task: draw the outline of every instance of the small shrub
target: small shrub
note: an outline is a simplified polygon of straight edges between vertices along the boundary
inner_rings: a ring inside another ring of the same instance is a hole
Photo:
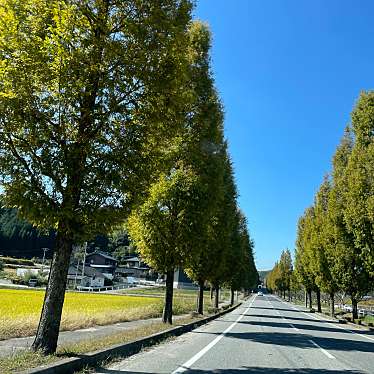
[[[30,260],[24,259],[20,259],[9,257],[2,257],[2,259],[5,264],[18,265],[25,265],[34,266],[35,264]]]

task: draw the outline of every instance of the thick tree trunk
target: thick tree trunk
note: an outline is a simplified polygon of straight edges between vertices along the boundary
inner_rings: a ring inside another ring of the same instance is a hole
[[[210,289],[210,300],[213,300],[213,287],[211,284]]]
[[[233,306],[234,304],[235,299],[234,301],[235,294],[234,291],[235,293],[234,289],[231,289],[231,296],[230,305]]]
[[[312,309],[312,292],[310,289],[308,292],[309,305],[309,309]]]
[[[335,315],[335,305],[334,307],[335,300],[333,299],[335,299],[334,295],[335,297],[334,293],[330,293],[330,313],[333,318]]]
[[[197,313],[201,314],[202,316],[203,312],[204,294],[204,281],[200,281],[199,283],[198,298]]]
[[[321,303],[321,294],[319,289],[318,288],[316,292],[317,304],[317,310],[320,314],[322,312]]]
[[[163,313],[162,320],[165,324],[166,323],[172,324],[172,318],[173,296],[173,291],[174,273],[174,269],[170,270],[168,270],[166,274],[166,281],[165,300]]]
[[[215,291],[214,306],[217,310],[219,306],[219,285],[217,285],[214,287]]]
[[[308,293],[306,289],[305,292],[305,307],[308,308]]]
[[[56,240],[56,246],[50,270],[48,285],[46,291],[42,311],[35,339],[32,345],[33,350],[39,350],[46,354],[51,354],[56,351],[60,325],[66,287],[67,277],[73,241],[58,232]]]
[[[358,319],[358,302],[356,298],[352,297],[351,299],[352,303],[352,316],[353,320]]]

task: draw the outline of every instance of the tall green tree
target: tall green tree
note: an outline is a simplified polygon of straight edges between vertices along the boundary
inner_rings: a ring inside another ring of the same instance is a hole
[[[278,283],[279,281],[279,289],[284,292],[283,293],[284,298],[285,296],[286,291],[290,292],[291,280],[291,278],[293,270],[292,259],[290,251],[287,249],[282,251],[280,259],[278,264],[279,268],[280,276]]]
[[[357,248],[360,252],[360,256],[365,267],[372,279],[374,279],[374,91],[362,93],[352,114],[352,128],[355,141],[347,167],[347,179],[346,204],[344,217],[347,223],[348,230],[352,233]]]
[[[332,271],[334,264],[334,252],[332,247],[334,243],[332,232],[332,222],[329,222],[328,207],[329,209],[329,199],[331,188],[331,182],[328,176],[325,177],[315,198],[313,219],[311,222],[312,228],[310,251],[310,266],[315,276],[315,281],[319,289],[329,294],[330,298],[331,315],[334,316],[334,295],[339,289],[337,281]],[[321,311],[321,306],[319,301],[318,310]]]
[[[308,301],[309,299],[309,307],[312,308],[312,292],[317,289],[315,274],[312,270],[311,265],[310,251],[312,232],[312,224],[314,217],[314,207],[308,207],[301,218],[299,219],[298,223],[295,254],[295,270],[297,278],[304,287],[305,289],[305,302],[307,307]]]
[[[350,192],[348,167],[354,145],[354,140],[352,136],[351,130],[347,128],[340,144],[337,149],[333,159],[332,187],[329,197],[329,206],[328,210],[329,220],[329,230],[332,235],[332,240],[328,249],[333,259],[331,270],[340,289],[350,295],[352,303],[352,318],[358,318],[357,304],[360,299],[371,287],[369,275],[365,267],[361,249],[357,245],[354,234],[348,224],[347,209],[348,199]]]
[[[161,0],[154,2],[136,0],[123,2],[106,0],[82,1],[54,0],[0,0],[0,170],[3,200],[8,206],[17,207],[21,215],[37,227],[53,228],[57,231],[56,246],[40,321],[33,347],[52,354],[56,348],[64,298],[67,272],[73,243],[78,243],[99,233],[105,233],[125,218],[134,200],[152,179],[152,174],[161,164],[158,160],[159,151],[178,126],[175,116],[184,102],[186,68],[185,57],[187,25],[190,21],[191,2],[187,0]]]
[[[163,322],[172,324],[173,285],[175,268],[184,266],[191,256],[191,251],[200,239],[196,234],[199,229],[195,215],[198,210],[201,199],[201,192],[199,178],[194,172],[187,167],[179,165],[178,169],[173,170],[170,174],[161,175],[157,183],[153,184],[150,190],[149,196],[131,215],[128,221],[129,233],[139,250],[143,260],[159,272],[166,274],[166,290],[163,317]]]

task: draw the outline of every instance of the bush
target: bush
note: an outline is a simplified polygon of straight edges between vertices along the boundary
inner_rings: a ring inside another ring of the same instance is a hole
[[[25,265],[34,266],[35,264],[30,260],[24,259],[20,259],[9,257],[2,257],[2,261],[6,264],[17,265]]]

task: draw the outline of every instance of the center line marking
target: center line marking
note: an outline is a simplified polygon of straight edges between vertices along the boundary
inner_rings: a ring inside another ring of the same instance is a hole
[[[212,348],[231,330],[247,313],[251,307],[257,295],[255,295],[247,309],[244,312],[244,313],[239,316],[236,321],[231,324],[222,334],[217,337],[204,348],[190,359],[183,364],[174,371],[173,370],[172,374],[176,374],[185,372],[186,371],[198,360],[203,356]]]
[[[321,347],[316,343],[312,340],[309,340],[313,345],[321,350],[327,357],[331,359],[335,359],[336,358],[324,349]]]

